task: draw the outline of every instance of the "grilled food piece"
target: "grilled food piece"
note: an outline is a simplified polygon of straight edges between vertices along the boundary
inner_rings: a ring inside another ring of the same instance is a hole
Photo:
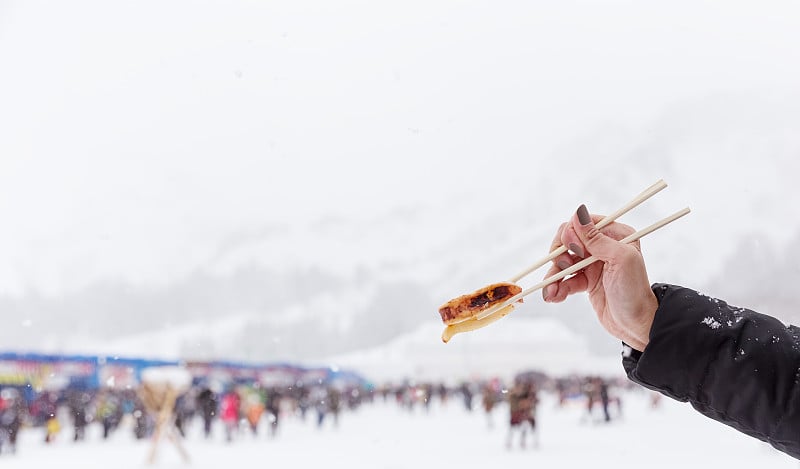
[[[509,282],[499,282],[480,289],[470,294],[463,295],[449,301],[440,307],[439,310],[442,320],[446,325],[452,325],[465,321],[474,317],[479,313],[512,297],[522,291],[521,287]],[[521,298],[518,302],[522,302]]]
[[[514,308],[514,304],[510,304],[500,309],[491,315],[481,320],[475,319],[468,319],[458,323],[447,325],[441,336],[443,342],[446,343],[455,335],[460,333],[473,331],[487,326],[508,315]]]

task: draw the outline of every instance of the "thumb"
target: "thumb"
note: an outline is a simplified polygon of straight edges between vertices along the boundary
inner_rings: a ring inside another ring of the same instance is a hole
[[[586,206],[582,204],[577,210],[572,219],[572,226],[579,239],[585,248],[587,255],[593,255],[603,261],[611,261],[617,258],[626,251],[627,246],[613,238],[606,235],[596,228],[595,223]]]

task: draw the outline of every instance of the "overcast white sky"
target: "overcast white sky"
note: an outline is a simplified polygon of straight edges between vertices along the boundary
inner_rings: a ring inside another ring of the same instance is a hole
[[[58,292],[101,278],[121,278],[136,282],[166,281],[203,264],[227,237],[283,222],[300,223],[332,216],[354,218],[427,203],[463,203],[479,186],[491,200],[536,195],[535,183],[547,178],[557,186],[604,176],[606,185],[616,171],[591,150],[606,128],[637,141],[670,137],[649,134],[664,117],[683,134],[701,133],[704,125],[683,112],[707,100],[722,129],[730,118],[736,128],[760,123],[780,156],[782,137],[794,143],[800,76],[800,8],[796,2],[630,1],[322,1],[95,1],[49,2],[0,0],[0,292],[13,293],[29,288]],[[797,160],[793,145],[776,161],[762,161],[757,153],[741,161],[746,173],[730,169],[740,163],[725,156],[730,149],[713,148],[713,135],[705,140],[703,168],[718,169],[686,180],[682,193],[689,204],[713,198],[726,177],[736,187],[763,195],[766,204],[775,203],[793,178],[785,164]],[[730,117],[738,104],[725,104],[732,95],[771,116]],[[625,181],[630,197],[662,176],[655,169],[650,179]],[[580,153],[562,150],[589,141]],[[757,150],[761,132],[749,140]]]

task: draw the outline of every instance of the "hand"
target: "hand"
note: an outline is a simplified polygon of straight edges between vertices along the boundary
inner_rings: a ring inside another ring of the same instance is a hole
[[[546,302],[562,303],[569,295],[586,291],[601,324],[611,335],[623,341],[635,349],[643,351],[649,341],[649,333],[658,304],[655,294],[651,290],[639,242],[625,244],[618,241],[634,232],[633,227],[614,222],[599,230],[594,225],[604,217],[596,215],[590,215],[584,204],[580,206],[569,222],[561,225],[553,241],[551,251],[562,245],[569,247],[570,251],[557,257],[546,275],[548,277],[565,269],[584,258],[593,255],[599,260],[572,276],[547,286],[543,291],[543,297]]]

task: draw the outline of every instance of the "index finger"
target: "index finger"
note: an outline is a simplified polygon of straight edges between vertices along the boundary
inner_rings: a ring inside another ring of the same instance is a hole
[[[552,261],[555,266],[560,270],[567,268],[573,264],[572,259],[566,250],[565,252],[555,257]],[[549,253],[552,252],[562,247],[563,245],[561,240],[564,230],[568,228],[569,224],[565,222],[561,224],[551,244]]]

